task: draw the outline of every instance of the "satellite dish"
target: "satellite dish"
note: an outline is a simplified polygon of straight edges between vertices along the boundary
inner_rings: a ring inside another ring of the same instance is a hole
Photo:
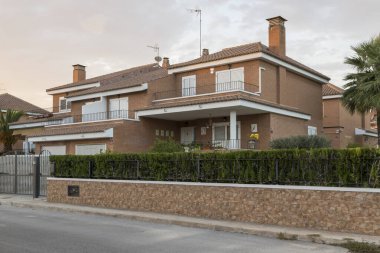
[[[160,63],[158,62],[162,61],[162,57],[158,56],[157,56],[154,58],[157,63]]]

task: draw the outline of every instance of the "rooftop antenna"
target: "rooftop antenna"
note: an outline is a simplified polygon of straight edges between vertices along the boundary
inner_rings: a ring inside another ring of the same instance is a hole
[[[199,19],[200,23],[200,41],[199,44],[200,42],[200,47],[199,52],[201,57],[202,55],[202,29],[201,30],[202,26],[202,20],[201,16],[202,14],[202,10],[200,8],[197,8],[193,9],[188,9],[188,11],[192,13],[196,13],[198,17],[199,14],[200,21]]]
[[[157,63],[159,63],[162,59],[159,54],[159,47],[157,43],[153,46],[148,45],[147,47],[154,49],[154,52],[157,52],[157,56],[154,58]]]
[[[8,91],[4,88],[1,87],[5,84],[1,83],[0,84],[0,93],[2,93]]]

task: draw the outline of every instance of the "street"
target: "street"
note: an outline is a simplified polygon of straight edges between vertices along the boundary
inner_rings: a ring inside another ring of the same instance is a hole
[[[0,253],[36,252],[41,253],[50,252],[93,252],[129,252],[133,253],[152,252],[171,252],[175,253],[196,252],[228,252],[283,253],[290,252],[294,253],[309,252],[329,253],[336,252],[346,252],[346,249],[324,245],[296,241],[282,240],[232,233],[213,231],[204,229],[192,228],[135,221],[124,219],[74,213],[69,213],[4,206],[0,206]]]

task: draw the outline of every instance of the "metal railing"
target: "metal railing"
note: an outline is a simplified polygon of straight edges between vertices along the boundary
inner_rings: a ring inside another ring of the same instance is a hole
[[[163,156],[150,159],[146,158],[133,160],[103,160],[97,163],[93,160],[88,162],[81,170],[86,172],[82,174],[77,174],[78,170],[77,165],[70,162],[66,164],[61,162],[55,168],[55,177],[75,177],[105,179],[144,180],[175,181],[202,182],[246,183],[267,184],[305,185],[324,186],[380,187],[380,158],[347,159],[319,157],[259,158],[255,159],[247,158],[224,159],[195,157],[189,158],[168,159]]]
[[[228,140],[206,140],[186,141],[182,141],[181,144],[184,145],[186,151],[195,150],[204,150],[208,149],[217,150],[222,149],[220,150],[227,149],[246,149],[251,148],[249,149],[255,148],[250,145],[251,144],[247,142],[247,143],[243,142],[239,139],[230,139]]]
[[[254,93],[259,91],[259,86],[240,81],[231,81],[233,82],[228,82],[212,84],[204,84],[200,83],[195,86],[197,87],[190,87],[178,89],[164,91],[154,92],[154,99],[156,100],[172,98],[183,97],[187,97],[197,95],[217,93],[223,92],[236,91],[245,91]]]
[[[64,117],[54,116],[50,118],[43,118],[46,120],[41,120],[39,121],[42,127],[43,126],[58,125],[76,123],[97,121],[115,119],[133,119],[134,117],[134,112],[126,110],[113,110],[115,111],[111,111],[92,113],[88,114],[68,115]],[[32,121],[30,122],[26,122],[26,124],[31,123],[35,123]]]

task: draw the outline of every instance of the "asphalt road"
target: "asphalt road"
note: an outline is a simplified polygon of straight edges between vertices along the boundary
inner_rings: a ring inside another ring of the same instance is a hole
[[[226,252],[284,253],[288,252],[295,253],[308,252],[331,253],[347,252],[344,249],[325,245],[294,241],[287,241],[241,234],[221,232],[201,229],[134,221],[124,219],[91,215],[72,213],[56,212],[48,210],[38,210],[5,206],[0,206],[0,253],[28,253],[33,252],[44,253],[79,252],[83,253],[88,252],[95,253],[100,252],[104,253],[123,252],[139,253],[148,252],[170,252],[177,253],[198,252],[217,253]]]

